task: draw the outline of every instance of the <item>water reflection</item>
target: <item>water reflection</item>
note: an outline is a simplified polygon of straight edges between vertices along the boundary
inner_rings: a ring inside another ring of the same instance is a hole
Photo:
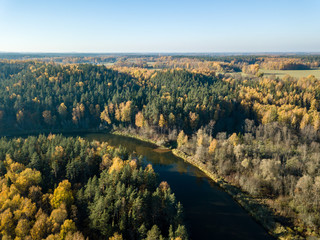
[[[173,155],[171,151],[159,149],[155,145],[137,140],[125,137],[106,134],[82,134],[81,136],[89,140],[107,141],[110,145],[115,146],[121,145],[127,148],[131,152],[135,152],[140,155],[143,155],[148,162],[152,163],[155,170],[159,175],[161,181],[165,180],[169,183],[177,198],[184,205],[186,224],[192,239],[222,239],[226,240],[245,239],[272,239],[261,226],[256,223],[230,196],[223,191],[210,179],[201,171],[193,166],[185,162],[181,159]]]

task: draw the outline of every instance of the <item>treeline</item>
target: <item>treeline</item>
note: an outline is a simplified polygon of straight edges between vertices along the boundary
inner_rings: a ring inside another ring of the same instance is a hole
[[[263,68],[273,70],[308,70],[315,67],[319,67],[320,62],[314,61],[316,62],[310,62],[302,61],[302,59],[292,58],[264,58],[260,65],[262,69]]]
[[[107,143],[93,142],[88,142],[80,138],[67,138],[60,135],[39,136],[39,137],[18,138],[10,140],[4,138],[0,139],[0,231],[1,239],[52,239],[67,240],[75,239],[79,240],[88,238],[93,239],[188,239],[182,218],[183,212],[181,204],[177,202],[167,183],[163,182],[159,184],[157,176],[150,165],[143,167],[141,161],[136,157],[127,154],[124,149],[109,147]]]
[[[160,57],[152,56],[149,57],[145,56],[141,56],[123,57],[119,58],[114,62],[114,66],[121,67],[135,67],[159,69],[174,69],[178,68],[185,69],[200,69],[202,70],[229,73],[241,72],[250,73],[242,70],[246,70],[245,65],[250,67],[258,64],[259,68],[273,70],[308,70],[314,68],[318,68],[320,65],[320,57],[316,55],[314,56],[301,56],[297,55],[289,56],[275,56],[269,55],[262,56],[246,55],[234,56],[229,56],[158,56]]]

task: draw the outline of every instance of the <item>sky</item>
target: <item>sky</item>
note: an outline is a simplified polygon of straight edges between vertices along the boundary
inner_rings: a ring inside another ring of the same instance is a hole
[[[165,0],[73,0],[0,0],[0,51],[9,52],[73,52],[102,53],[125,52],[155,53],[166,52],[264,52],[320,52],[320,0],[220,0],[199,0],[195,1]]]

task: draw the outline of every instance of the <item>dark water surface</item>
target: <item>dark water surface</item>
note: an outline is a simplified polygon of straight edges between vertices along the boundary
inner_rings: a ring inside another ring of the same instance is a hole
[[[167,181],[171,187],[176,196],[177,200],[183,204],[185,215],[185,220],[191,239],[211,240],[212,239],[234,240],[239,239],[253,239],[257,240],[268,239],[274,239],[257,223],[226,193],[220,188],[200,170],[190,164],[185,162],[180,158],[173,155],[171,151],[158,149],[155,145],[126,137],[108,134],[93,133],[95,134],[77,134],[86,139],[91,140],[106,141],[112,146],[125,146],[130,152],[135,151],[137,154],[145,156],[145,160],[151,163],[158,174],[161,181]]]

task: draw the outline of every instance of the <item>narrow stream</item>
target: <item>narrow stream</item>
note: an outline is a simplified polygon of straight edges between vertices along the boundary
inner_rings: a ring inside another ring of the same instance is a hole
[[[211,240],[216,239],[230,240],[243,239],[253,239],[257,240],[268,239],[273,239],[261,226],[252,219],[250,215],[246,212],[224,191],[201,171],[195,167],[172,154],[171,150],[166,150],[158,149],[155,145],[127,137],[101,133],[83,134],[79,133],[72,136],[80,136],[86,139],[91,140],[106,141],[112,146],[125,146],[130,152],[134,151],[138,154],[144,156],[146,161],[152,163],[154,169],[159,175],[160,181],[167,181],[175,194],[177,199],[183,204],[184,208],[186,225],[188,229],[191,239]]]

